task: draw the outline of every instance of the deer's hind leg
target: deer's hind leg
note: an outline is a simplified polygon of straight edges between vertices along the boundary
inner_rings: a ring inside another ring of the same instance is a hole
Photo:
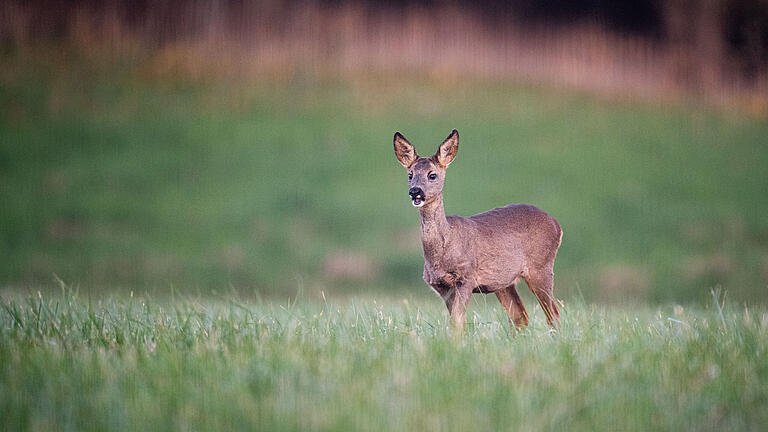
[[[559,323],[559,311],[556,299],[553,292],[553,285],[554,277],[552,268],[548,267],[537,272],[531,272],[525,279],[530,289],[537,298],[545,314],[548,324],[553,327]]]
[[[502,305],[505,309],[509,319],[510,325],[514,324],[517,329],[521,329],[527,326],[529,322],[529,317],[523,304],[513,282],[513,284],[505,288],[495,292],[496,295]]]

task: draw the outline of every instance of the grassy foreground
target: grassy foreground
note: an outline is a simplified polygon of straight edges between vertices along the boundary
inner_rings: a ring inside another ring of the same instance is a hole
[[[6,430],[218,430],[234,428],[272,430],[653,430],[757,430],[768,423],[768,315],[764,309],[722,309],[719,303],[697,311],[674,307],[620,309],[566,303],[562,328],[555,335],[547,330],[540,310],[535,311],[531,328],[519,334],[511,333],[495,299],[475,296],[465,337],[458,343],[445,331],[446,315],[437,301],[411,300],[269,303],[187,298],[157,301],[146,298],[85,299],[68,292],[51,297],[37,295],[2,297],[0,304],[0,413]]]

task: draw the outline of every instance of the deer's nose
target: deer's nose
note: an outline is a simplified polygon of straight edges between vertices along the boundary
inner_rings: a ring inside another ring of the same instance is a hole
[[[409,189],[409,194],[412,199],[418,197],[424,198],[424,194],[422,189],[418,187],[414,187]]]

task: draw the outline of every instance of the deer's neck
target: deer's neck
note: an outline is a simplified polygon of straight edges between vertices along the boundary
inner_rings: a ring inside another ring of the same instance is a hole
[[[442,196],[439,197],[420,208],[421,221],[420,226],[422,244],[425,259],[430,262],[435,262],[442,256],[450,229],[445,213]]]

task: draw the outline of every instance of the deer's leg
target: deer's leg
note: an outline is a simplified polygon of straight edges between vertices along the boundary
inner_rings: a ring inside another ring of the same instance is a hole
[[[546,316],[547,322],[552,327],[559,323],[559,310],[557,305],[557,301],[553,293],[553,282],[554,278],[552,269],[546,269],[536,273],[532,273],[528,276],[525,279],[529,287],[537,298]]]
[[[498,299],[505,309],[509,319],[510,325],[514,324],[517,329],[521,329],[527,326],[529,322],[529,318],[526,310],[517,292],[514,284],[513,284],[503,289],[495,292]]]
[[[448,308],[453,325],[458,331],[462,331],[465,321],[465,315],[472,291],[472,289],[469,284],[463,284],[453,288],[449,294],[445,298],[446,305]]]

